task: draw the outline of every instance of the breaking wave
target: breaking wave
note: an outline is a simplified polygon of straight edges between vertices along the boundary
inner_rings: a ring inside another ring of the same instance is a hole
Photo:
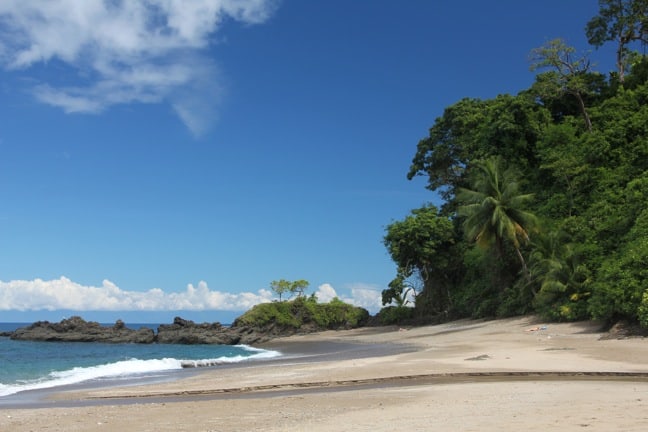
[[[10,384],[0,383],[0,397],[9,395],[24,391],[44,389],[93,381],[123,379],[152,376],[158,373],[189,368],[206,367],[238,363],[246,361],[275,358],[281,355],[279,352],[259,349],[243,345],[235,346],[241,349],[244,354],[240,354],[209,359],[190,360],[186,359],[167,358],[142,360],[134,358],[115,362],[85,367],[75,367],[67,370],[51,372],[46,376],[36,380],[20,381]]]

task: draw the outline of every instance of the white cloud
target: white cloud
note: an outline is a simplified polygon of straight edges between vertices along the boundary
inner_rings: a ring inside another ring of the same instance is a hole
[[[382,290],[372,285],[357,283],[349,286],[350,296],[340,295],[337,292],[330,284],[325,283],[319,286],[315,294],[320,302],[328,302],[336,297],[345,302],[367,309],[370,313],[374,314],[378,312],[382,306]]]
[[[213,310],[228,311],[245,311],[257,304],[272,301],[276,296],[270,290],[262,289],[255,292],[230,293],[211,290],[206,282],[202,281],[195,286],[190,283],[183,292],[166,292],[156,287],[145,291],[128,291],[120,288],[109,280],[104,280],[101,286],[86,286],[72,281],[65,277],[53,280],[17,280],[6,282],[0,281],[0,310],[31,311],[47,310],[100,311],[209,311]],[[315,294],[320,302],[325,303],[336,297],[348,303],[365,308],[374,314],[381,308],[381,291],[373,286],[362,284],[355,284],[349,287],[350,296],[339,295],[330,284],[321,284]]]
[[[273,295],[269,290],[261,289],[255,293],[247,292],[234,294],[211,290],[203,280],[196,286],[188,285],[185,291],[166,293],[157,287],[144,292],[123,290],[108,280],[104,280],[101,287],[87,286],[76,283],[65,277],[59,279],[47,281],[39,279],[31,281],[20,280],[5,282],[0,281],[0,310],[36,311],[42,310],[109,311],[164,311],[189,310],[193,311],[212,310],[235,311],[246,310],[257,304],[270,301]]]
[[[352,303],[357,306],[364,307],[372,313],[375,313],[379,311],[382,305],[382,290],[370,285],[363,284],[357,283],[359,284],[354,284],[350,287]]]
[[[326,283],[319,286],[317,291],[315,294],[319,302],[326,303],[331,301],[334,297],[339,297],[335,289],[330,285],[330,284]]]
[[[204,50],[212,41],[222,22],[228,17],[249,24],[263,23],[276,10],[277,0],[48,0],[1,0],[0,5],[0,64],[11,70],[24,70],[34,65],[57,60],[72,68],[76,78],[71,86],[69,76],[61,83],[51,78],[50,82],[43,82],[31,89],[36,98],[44,103],[58,107],[69,113],[98,113],[116,104],[169,102],[190,131],[197,135],[205,131],[222,95],[216,66],[205,57]]]

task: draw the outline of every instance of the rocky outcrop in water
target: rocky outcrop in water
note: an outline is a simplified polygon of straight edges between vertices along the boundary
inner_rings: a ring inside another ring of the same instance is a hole
[[[319,331],[323,331],[328,329],[319,327],[313,324],[305,324],[298,328],[288,326],[284,326],[273,323],[262,326],[255,326],[243,325],[236,322],[232,325],[232,331],[240,336],[240,344],[252,345],[264,343],[276,338],[284,337],[301,334],[307,334]]]
[[[75,315],[58,323],[51,323],[47,321],[38,321],[27,327],[20,328],[11,333],[10,338],[14,340],[49,341],[84,342],[127,343],[153,343],[155,339],[155,334],[153,330],[145,327],[135,330],[126,327],[122,320],[118,320],[113,327],[103,326],[96,322],[88,322]]]
[[[20,328],[6,335],[15,340],[85,342],[120,343],[139,343],[146,344],[150,343],[173,344],[216,344],[229,345],[242,344],[251,345],[266,342],[274,338],[317,330],[306,328],[299,330],[274,326],[267,326],[262,328],[240,325],[229,327],[224,326],[219,323],[203,323],[199,324],[177,317],[172,324],[164,324],[157,327],[157,334],[151,329],[145,327],[135,330],[126,327],[123,321],[119,320],[112,326],[103,326],[96,322],[88,322],[75,315],[58,323],[51,323],[47,321],[38,321],[26,327]]]
[[[163,325],[159,325],[157,333],[157,342],[167,344],[219,344],[232,345],[240,343],[241,338],[235,331],[218,323],[207,323],[197,324],[192,321],[176,317],[173,324]]]
[[[243,325],[236,322],[230,327],[223,326],[219,323],[205,323],[197,324],[192,321],[176,317],[171,325],[159,325],[157,333],[157,343],[184,344],[224,344],[231,345],[240,344],[251,345],[263,343],[278,337],[289,336],[298,333],[308,333],[322,329],[306,326],[298,329],[273,325],[258,327]]]

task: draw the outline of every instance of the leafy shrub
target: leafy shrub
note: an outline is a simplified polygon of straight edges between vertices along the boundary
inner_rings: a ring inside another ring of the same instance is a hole
[[[256,305],[235,320],[235,326],[244,325],[258,327],[265,327],[271,324],[276,324],[283,327],[291,327],[298,328],[301,324],[292,313],[291,308],[291,302],[273,302],[271,303],[265,303]]]
[[[648,290],[647,288],[644,292],[643,296],[642,301],[639,307],[638,314],[639,321],[642,326],[646,328],[648,328]]]
[[[637,219],[635,225],[630,231],[627,237],[628,241],[620,247],[619,252],[604,261],[598,273],[598,279],[594,285],[596,289],[589,303],[590,312],[595,319],[604,319],[608,320],[620,318],[628,319],[636,322],[642,318],[639,308],[645,304],[645,292],[648,281],[648,270],[645,265],[648,260],[648,210],[644,210]]]
[[[273,325],[298,329],[305,325],[314,325],[319,328],[324,329],[354,328],[365,324],[369,318],[369,314],[367,310],[343,302],[336,298],[327,303],[318,303],[316,297],[299,297],[294,300],[259,304],[255,306],[236,319],[234,326],[244,325],[261,328]]]
[[[379,311],[378,316],[379,322],[383,325],[389,325],[400,324],[407,320],[411,320],[414,316],[414,308],[409,307],[405,306],[388,306],[383,308]]]

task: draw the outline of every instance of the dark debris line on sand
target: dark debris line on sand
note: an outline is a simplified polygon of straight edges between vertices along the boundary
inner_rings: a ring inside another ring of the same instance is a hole
[[[409,375],[379,378],[309,382],[303,383],[279,384],[252,386],[206,390],[193,390],[174,392],[148,393],[144,395],[127,395],[91,396],[87,399],[103,400],[112,399],[136,399],[189,396],[204,396],[224,394],[249,393],[283,390],[302,389],[319,389],[373,385],[379,386],[402,385],[420,385],[477,382],[518,381],[531,381],[535,380],[546,381],[635,381],[648,382],[648,372],[575,372],[471,372]]]

